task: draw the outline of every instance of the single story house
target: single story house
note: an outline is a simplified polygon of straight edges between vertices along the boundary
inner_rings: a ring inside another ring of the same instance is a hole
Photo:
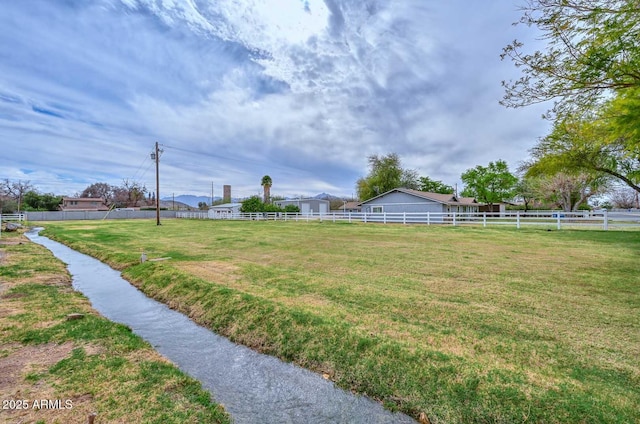
[[[350,202],[346,202],[342,205],[333,211],[334,212],[354,213],[358,213],[362,211],[361,210],[360,202],[352,201],[348,201]]]
[[[101,197],[90,197],[86,198],[78,197],[63,197],[62,203],[59,207],[61,211],[108,211],[109,207],[106,203],[105,199]]]
[[[419,191],[410,189],[400,188],[396,188],[369,199],[361,203],[362,213],[424,213],[428,212],[433,213],[478,213],[480,205],[474,198],[463,197],[452,194],[443,194]]]
[[[300,213],[305,214],[325,214],[329,212],[330,208],[330,201],[328,200],[311,198],[304,199],[280,200],[272,202],[283,209],[288,205],[294,205],[299,207]]]
[[[208,211],[208,218],[213,219],[229,219],[236,215],[240,213],[241,203],[226,203],[218,205],[211,206]]]

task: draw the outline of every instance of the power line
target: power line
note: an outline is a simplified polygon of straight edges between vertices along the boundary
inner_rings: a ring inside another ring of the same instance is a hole
[[[236,162],[246,164],[259,165],[268,167],[271,169],[277,169],[287,171],[292,171],[308,173],[308,171],[304,170],[297,169],[287,166],[280,166],[270,162],[266,161],[261,162],[256,160],[235,158],[218,154],[203,152],[199,152],[174,146],[164,145],[163,146],[170,149],[176,150],[195,155],[202,156]]]

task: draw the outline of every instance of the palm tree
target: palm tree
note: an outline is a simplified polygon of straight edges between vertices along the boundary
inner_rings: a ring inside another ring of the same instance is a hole
[[[263,202],[267,205],[270,201],[270,189],[272,185],[272,180],[270,176],[266,175],[262,177],[261,184],[263,186],[264,194],[263,198],[264,196]]]

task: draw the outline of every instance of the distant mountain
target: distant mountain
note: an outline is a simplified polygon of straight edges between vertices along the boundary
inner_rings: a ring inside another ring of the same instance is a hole
[[[332,201],[333,200],[341,200],[342,198],[326,193],[323,192],[315,196],[312,198],[319,199]]]
[[[203,202],[210,206],[211,202],[211,197],[190,195],[183,194],[173,197],[165,197],[161,198],[161,201],[166,202],[171,202],[173,201],[183,203],[192,207],[196,208],[198,207],[198,203]],[[311,198],[333,201],[334,200],[341,200],[342,198],[323,192],[317,195]],[[230,201],[235,202],[240,202],[240,199],[234,198]],[[214,197],[214,201],[217,201],[221,200],[221,197]]]
[[[207,204],[211,204],[211,197],[204,196],[186,195],[180,195],[173,197],[164,197],[160,200],[169,202],[175,200],[176,202],[180,202],[196,208],[198,207],[198,203],[203,202]],[[214,201],[220,200],[220,197],[214,197]]]

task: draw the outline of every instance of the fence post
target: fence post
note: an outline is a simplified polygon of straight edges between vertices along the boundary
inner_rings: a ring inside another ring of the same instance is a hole
[[[348,222],[351,223],[352,221],[351,211],[350,213],[349,211],[348,218]]]
[[[407,225],[406,224],[406,212],[403,212],[403,224]]]
[[[363,221],[365,223],[367,223],[367,214],[368,213],[364,212]]]
[[[517,229],[520,229],[520,212],[518,209],[516,217],[517,219]]]
[[[557,215],[557,229],[560,230],[561,228],[561,214],[558,210]]]
[[[386,216],[386,212],[383,212],[383,223],[385,224],[387,223]]]
[[[483,227],[485,227],[486,229],[487,223],[486,216],[486,212],[483,212]]]
[[[605,209],[603,215],[603,228],[606,232],[608,229],[608,211],[609,210]]]
[[[455,228],[456,224],[456,212],[453,212],[453,225]]]
[[[427,225],[430,225],[430,213],[428,210],[427,215]]]

